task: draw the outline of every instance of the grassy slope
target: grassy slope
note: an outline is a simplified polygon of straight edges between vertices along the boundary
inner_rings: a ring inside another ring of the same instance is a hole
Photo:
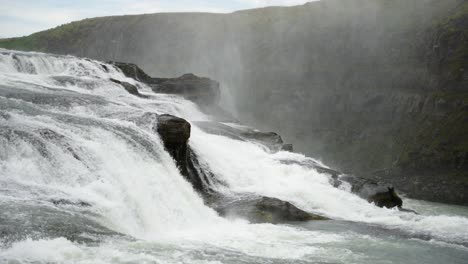
[[[51,29],[32,34],[28,36],[15,38],[4,39],[0,40],[0,47],[11,49],[29,51],[47,51],[53,48],[53,44],[57,42],[61,42],[65,45],[70,45],[71,49],[79,47],[80,43],[81,37],[87,34],[95,26],[98,19],[85,19],[85,20],[74,22]],[[68,41],[65,43],[62,41]]]

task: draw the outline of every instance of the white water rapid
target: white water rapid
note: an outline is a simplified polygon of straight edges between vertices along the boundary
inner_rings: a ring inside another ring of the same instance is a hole
[[[195,104],[178,96],[153,93],[149,87],[125,76],[114,66],[89,59],[0,49],[0,263],[14,261],[21,263],[424,263],[462,263],[468,259],[468,214],[466,208],[437,205],[405,199],[420,215],[376,207],[347,190],[333,187],[329,175],[298,164],[284,164],[281,160],[293,160],[300,163],[311,159],[300,154],[281,151],[273,153],[259,144],[207,133],[197,127],[196,121],[209,121],[213,118],[200,111]],[[157,120],[147,113],[162,114],[166,113],[181,117],[193,123],[189,144],[201,161],[223,184],[215,185],[216,190],[225,195],[248,193],[278,198],[292,203],[301,209],[332,218],[328,221],[281,225],[253,224],[241,219],[223,218],[205,204],[202,198],[179,172],[174,161],[165,150],[158,136],[151,128]],[[109,78],[134,84],[147,98],[133,96]]]

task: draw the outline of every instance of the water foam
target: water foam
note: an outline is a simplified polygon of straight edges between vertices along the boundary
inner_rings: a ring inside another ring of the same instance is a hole
[[[13,52],[0,50],[0,168],[3,197],[46,201],[59,198],[89,202],[91,209],[105,226],[124,234],[143,239],[190,248],[206,245],[228,251],[236,250],[247,256],[298,259],[321,252],[321,244],[344,242],[347,236],[303,230],[295,227],[249,224],[244,221],[229,221],[218,217],[214,211],[204,205],[203,201],[179,173],[172,158],[165,152],[158,136],[151,130],[154,120],[140,119],[147,113],[168,113],[183,117],[190,121],[211,120],[195,104],[176,96],[154,94],[143,84],[127,78],[119,70],[108,64],[69,56],[54,56],[38,53]],[[331,185],[329,175],[298,165],[281,163],[285,159],[300,161],[309,159],[300,154],[283,152],[271,153],[259,145],[205,133],[194,125],[190,145],[224,185],[217,186],[218,190],[227,195],[245,192],[274,197],[289,201],[303,209],[337,219],[374,224],[388,228],[395,228],[452,242],[464,243],[468,242],[467,217],[443,215],[415,215],[375,207],[348,191],[335,188]],[[29,258],[37,260],[64,261],[70,256],[77,262],[102,253],[86,247],[82,247],[62,238],[45,240],[26,240],[15,243],[0,256],[8,258],[21,258],[20,252],[32,247],[43,248],[43,252],[32,251]],[[150,98],[142,99],[131,95],[108,78],[131,82]],[[102,245],[99,250],[116,253],[112,246]],[[154,256],[144,256],[143,260],[154,261]],[[16,186],[26,186],[19,192]],[[53,252],[47,248],[61,248]]]

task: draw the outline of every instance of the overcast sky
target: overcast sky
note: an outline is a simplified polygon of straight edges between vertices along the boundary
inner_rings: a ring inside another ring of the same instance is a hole
[[[307,0],[0,0],[0,37],[13,37],[27,35],[39,31],[47,29],[66,23],[91,17],[115,15],[151,13],[162,12],[178,12],[199,11],[225,13],[232,12],[237,10],[274,5],[296,5],[308,2]]]

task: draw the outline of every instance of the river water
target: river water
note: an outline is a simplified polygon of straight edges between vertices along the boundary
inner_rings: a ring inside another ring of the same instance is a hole
[[[75,57],[0,50],[0,263],[468,263],[468,208],[404,199],[405,207],[416,210],[419,215],[374,206],[345,189],[332,187],[329,175],[299,164],[309,161],[319,162],[301,154],[286,152],[273,152],[259,144],[207,133],[197,127],[197,121],[211,121],[212,117],[201,112],[195,104],[175,95],[154,94],[146,85],[125,77],[119,70],[105,63]],[[274,197],[288,201],[304,210],[326,216],[333,220],[278,225],[254,224],[235,216],[223,218],[204,204],[203,200],[179,172],[175,164],[152,129],[157,121],[153,114],[167,113],[182,117],[192,123],[192,133],[189,144],[205,167],[215,174],[217,191],[227,196],[244,193]],[[135,84],[147,98],[139,98],[128,93],[110,78]],[[284,164],[283,159],[298,162]]]

